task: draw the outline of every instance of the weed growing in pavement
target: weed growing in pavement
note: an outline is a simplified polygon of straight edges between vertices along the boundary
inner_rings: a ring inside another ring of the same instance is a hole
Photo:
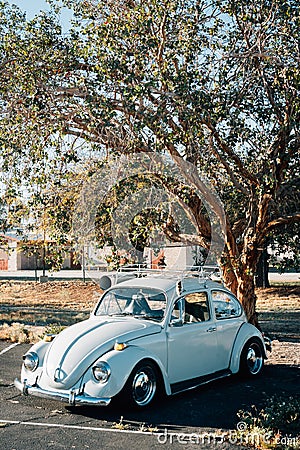
[[[139,431],[144,432],[149,432],[154,433],[158,432],[158,428],[156,427],[151,426],[153,425],[146,425],[145,422],[143,422],[140,424]]]
[[[129,428],[129,425],[128,424],[124,424],[123,421],[124,419],[122,415],[120,418],[120,420],[117,424],[117,422],[115,422],[112,424],[112,428],[120,430],[124,430]]]
[[[300,448],[300,436],[296,436],[300,426],[300,398],[290,397],[286,398],[280,397],[281,398],[271,397],[267,402],[265,407],[259,411],[254,404],[250,411],[239,410],[238,416],[244,427],[238,427],[238,433],[240,438],[248,444],[255,440],[255,447],[263,449],[274,448],[291,449],[295,450]],[[255,438],[251,442],[251,436]]]

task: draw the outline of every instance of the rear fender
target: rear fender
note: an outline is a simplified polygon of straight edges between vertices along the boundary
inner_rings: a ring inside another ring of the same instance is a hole
[[[237,373],[239,370],[241,353],[247,341],[248,341],[252,338],[256,338],[260,341],[264,354],[264,358],[267,358],[266,353],[266,349],[263,336],[259,330],[253,325],[248,323],[244,323],[239,330],[235,340],[231,356],[230,365],[230,369],[232,373]]]

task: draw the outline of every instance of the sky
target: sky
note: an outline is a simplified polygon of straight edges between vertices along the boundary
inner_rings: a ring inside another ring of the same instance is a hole
[[[49,10],[49,5],[43,0],[8,0],[8,3],[17,5],[19,7],[27,13],[27,16],[30,20],[35,14],[39,13],[42,10]]]
[[[31,19],[37,14],[41,11],[45,11],[50,9],[48,5],[45,0],[7,0],[8,3],[17,5],[21,10],[25,11],[28,19]],[[69,26],[68,23],[71,17],[71,12],[64,7],[61,18],[61,24],[64,31],[68,31]]]

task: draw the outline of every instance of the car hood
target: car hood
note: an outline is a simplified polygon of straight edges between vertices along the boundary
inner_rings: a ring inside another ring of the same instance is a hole
[[[62,331],[54,340],[51,344],[45,356],[44,365],[44,375],[48,377],[48,382],[52,387],[68,389],[74,385],[88,368],[99,358],[104,354],[112,349],[116,340],[124,342],[128,342],[134,339],[151,334],[157,333],[161,331],[161,326],[154,323],[128,317],[126,318],[115,318],[107,320],[91,319],[78,323]]]

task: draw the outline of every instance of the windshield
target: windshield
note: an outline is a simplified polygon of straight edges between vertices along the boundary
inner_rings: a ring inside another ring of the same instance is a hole
[[[125,316],[127,315],[136,317],[147,318],[159,321],[163,319],[164,314],[166,307],[166,298],[163,292],[155,289],[143,288],[119,288],[117,287],[104,294],[96,310],[95,315],[99,316],[103,315],[116,316]]]

